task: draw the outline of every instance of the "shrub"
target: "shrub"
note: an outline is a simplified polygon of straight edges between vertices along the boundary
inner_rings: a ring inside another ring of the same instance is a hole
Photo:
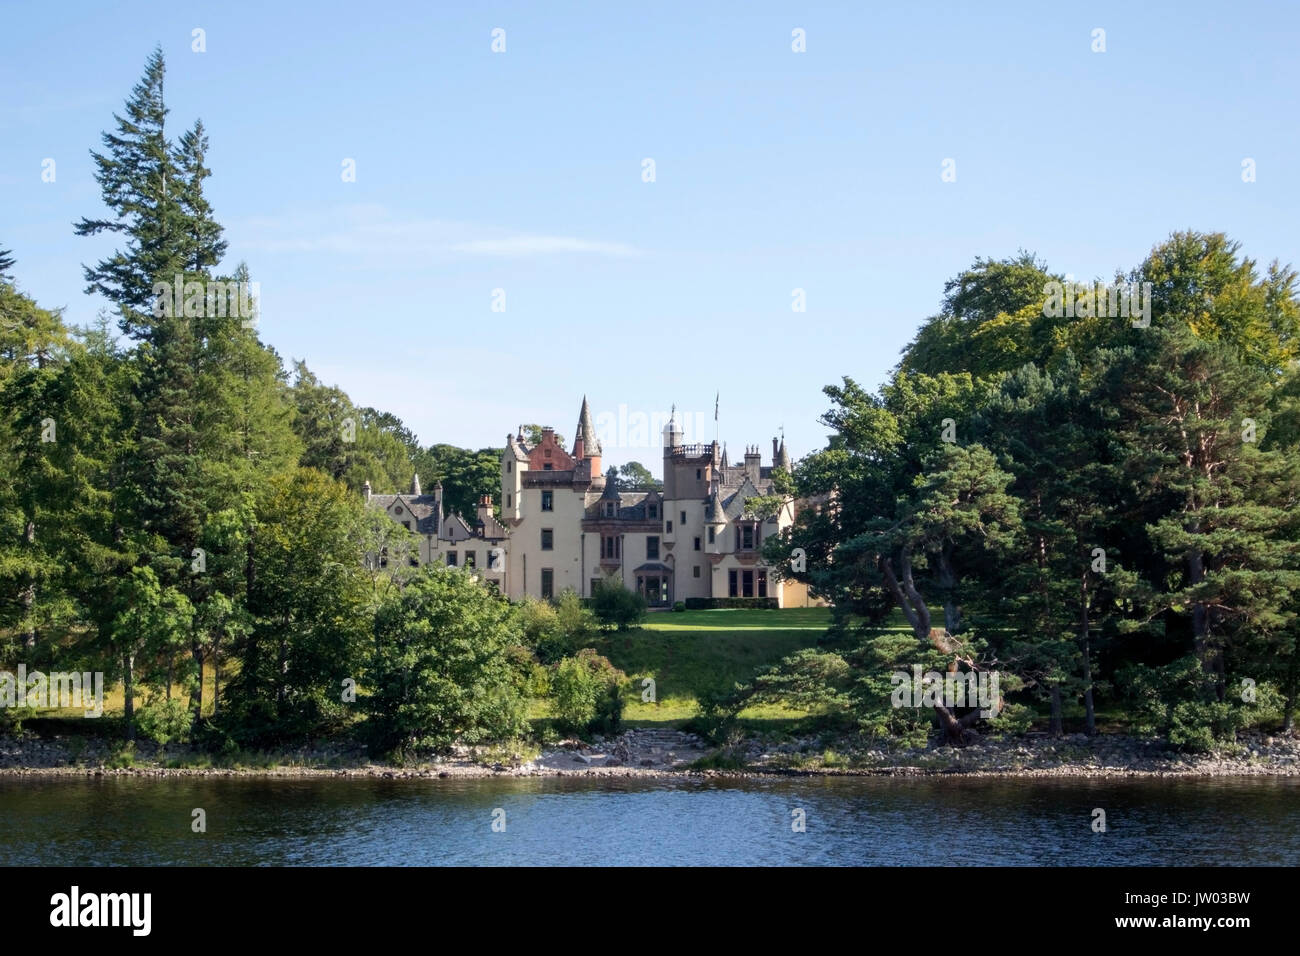
[[[685,600],[684,604],[686,610],[700,610],[734,608],[763,609],[779,609],[779,604],[775,597],[758,598],[722,597],[713,598],[693,597]]]
[[[586,646],[598,625],[595,615],[585,607],[576,593],[570,589],[562,593],[554,604],[533,598],[526,598],[516,606],[525,643],[543,664],[550,665]]]
[[[602,583],[597,589],[593,598],[592,605],[596,617],[603,626],[626,630],[638,623],[644,618],[647,606],[644,597],[625,587],[620,581]]]
[[[622,690],[626,683],[626,676],[606,659],[588,647],[572,657],[559,661],[551,683],[555,714],[560,722],[575,732],[612,732],[619,726],[623,707]]]
[[[571,648],[575,650],[585,646],[587,639],[597,630],[597,621],[595,615],[585,607],[576,592],[567,588],[560,596],[555,606],[556,617],[560,630],[568,641]]]
[[[479,584],[472,576],[431,571],[419,576],[379,608],[375,621],[375,649],[363,683],[372,691],[363,703],[369,717],[365,726],[373,748],[383,753],[398,753],[413,748],[449,749],[456,742],[471,744],[519,737],[526,726],[523,693],[511,651],[521,640],[517,615],[507,603]]]
[[[1159,667],[1133,663],[1117,674],[1118,683],[1132,703],[1133,725],[1138,732],[1164,734],[1172,746],[1195,752],[1208,752],[1235,741],[1237,731],[1258,714],[1233,701],[1217,701],[1198,661],[1189,655]]]
[[[686,612],[686,605],[684,601],[678,601],[673,604],[672,610],[675,612]]]
[[[174,742],[185,742],[188,738],[192,723],[192,716],[187,707],[178,699],[152,700],[136,713],[136,727],[141,735],[161,746]]]
[[[549,664],[565,656],[566,650],[564,637],[556,607],[548,602],[531,597],[527,597],[513,607],[521,631],[524,645],[534,652],[540,662]]]

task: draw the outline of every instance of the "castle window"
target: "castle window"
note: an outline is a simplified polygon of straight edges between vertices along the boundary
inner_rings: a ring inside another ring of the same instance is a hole
[[[541,550],[553,550],[553,529],[541,529]]]
[[[710,544],[714,544],[716,539],[715,528],[713,527],[709,527],[708,532],[708,540]]]
[[[553,569],[543,568],[541,571],[541,598],[548,600],[553,598]]]
[[[446,566],[453,567],[457,566],[457,551],[448,551],[446,557]]]
[[[419,567],[419,560],[417,556],[411,556],[409,560],[410,567]]]
[[[409,521],[404,521],[403,524],[407,529],[408,530],[412,530],[411,522]]]
[[[621,538],[617,535],[602,535],[601,552],[601,559],[618,559],[621,555]]]
[[[658,508],[656,504],[650,504],[648,514],[649,518],[653,520],[658,518]]]
[[[487,566],[488,570],[500,570],[499,550],[494,548],[488,551],[487,556]]]
[[[763,598],[767,597],[767,572],[761,570],[757,572],[757,579],[758,597]]]
[[[541,511],[553,511],[553,492],[548,490],[541,492]]]
[[[702,469],[696,469],[696,479],[697,481],[702,479]]]
[[[670,519],[666,523],[666,534],[672,534],[672,529],[673,523]]]
[[[685,511],[680,511],[680,523],[684,526],[687,522],[687,515]]]
[[[465,553],[464,568],[476,568],[476,551],[468,551]]]
[[[647,560],[658,560],[659,556],[659,536],[648,536],[646,540],[646,554]]]
[[[512,494],[507,494],[506,499],[506,505],[507,509],[512,508]]]
[[[544,451],[544,458],[551,458],[551,449],[547,447]]]
[[[728,572],[729,576],[729,597],[735,597],[739,596],[738,591],[738,575],[737,570],[733,569]]]
[[[697,535],[694,539],[694,551],[701,551],[701,539]]]
[[[544,463],[543,468],[544,471],[549,471],[553,470],[553,465],[550,462]]]
[[[512,464],[514,464],[510,461],[507,461],[507,473],[510,473],[512,470]]]

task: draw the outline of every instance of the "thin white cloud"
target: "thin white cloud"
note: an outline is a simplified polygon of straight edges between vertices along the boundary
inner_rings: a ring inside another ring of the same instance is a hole
[[[540,236],[515,236],[503,239],[482,239],[463,242],[455,245],[455,251],[478,255],[511,257],[563,253],[589,253],[608,256],[622,257],[639,255],[639,251],[622,243],[593,241],[564,237]]]
[[[227,232],[241,249],[271,253],[334,253],[357,257],[382,257],[390,260],[417,257],[423,260],[461,256],[516,258],[572,254],[611,257],[633,257],[641,254],[639,249],[620,242],[517,232],[467,223],[435,219],[396,220],[389,217],[385,209],[374,205],[356,205],[304,216],[255,217],[233,225]]]

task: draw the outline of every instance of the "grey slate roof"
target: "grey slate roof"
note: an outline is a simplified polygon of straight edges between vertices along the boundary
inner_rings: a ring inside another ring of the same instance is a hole
[[[370,504],[388,511],[394,503],[400,503],[404,509],[404,514],[397,517],[402,521],[408,512],[417,524],[413,530],[422,535],[438,534],[437,498],[433,495],[425,495],[415,496],[407,494],[372,494]]]

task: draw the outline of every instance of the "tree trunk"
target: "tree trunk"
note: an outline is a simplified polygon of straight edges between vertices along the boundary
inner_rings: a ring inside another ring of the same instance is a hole
[[[213,665],[214,680],[213,709],[213,715],[216,719],[219,710],[220,692],[220,666],[219,645],[220,633],[214,634],[211,656]]]
[[[1050,689],[1050,697],[1051,711],[1049,732],[1052,737],[1061,737],[1063,733],[1062,697],[1059,683],[1052,683]]]
[[[945,625],[948,634],[954,635],[959,632],[961,625],[961,614],[957,599],[956,575],[951,565],[951,546],[945,542],[939,556],[939,579],[943,594]]]
[[[1292,651],[1286,677],[1284,713],[1283,714],[1283,733],[1294,736],[1295,728],[1294,717],[1295,713],[1297,696],[1300,696],[1300,646],[1296,646]],[[1300,645],[1300,637],[1297,637],[1297,645]]]
[[[1096,734],[1094,694],[1092,672],[1090,657],[1090,610],[1087,583],[1087,570],[1081,576],[1081,624],[1080,633],[1082,648],[1086,732],[1090,737]]]
[[[191,646],[192,656],[196,664],[198,672],[197,688],[193,698],[194,719],[193,723],[196,728],[202,719],[204,682],[205,672],[204,665],[205,661],[200,642],[194,641]]]
[[[34,607],[36,596],[35,576],[31,574],[24,574],[28,585],[21,590],[21,599],[23,607],[23,646],[28,652],[36,648],[37,636],[34,615]],[[25,525],[23,537],[25,544],[30,548],[34,548],[35,536],[35,522],[30,520]]]
[[[126,740],[135,740],[133,692],[133,672],[134,654],[126,653],[123,658],[124,670],[124,717],[126,728]]]

